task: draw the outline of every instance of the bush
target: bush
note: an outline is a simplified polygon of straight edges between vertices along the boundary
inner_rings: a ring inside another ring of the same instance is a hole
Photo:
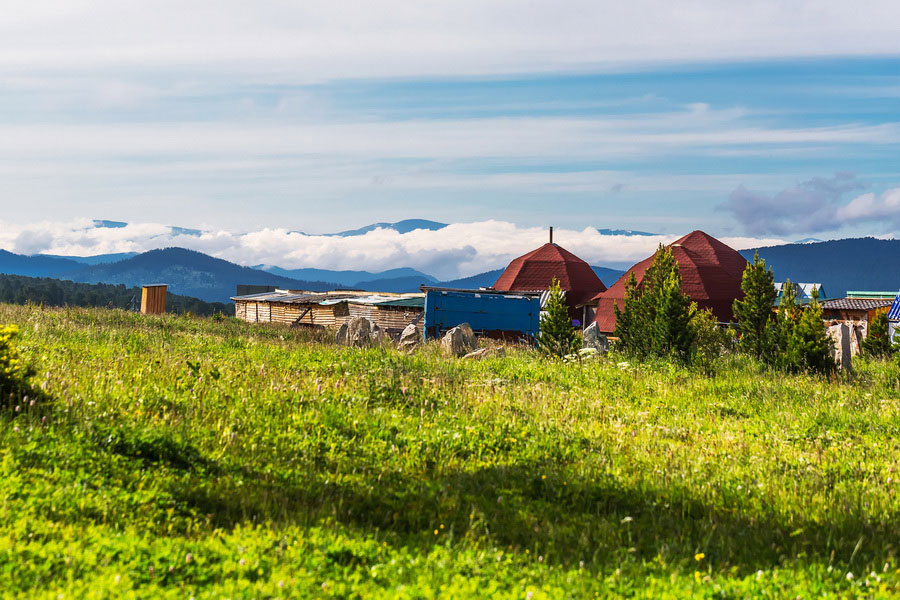
[[[23,362],[13,341],[19,336],[19,329],[14,325],[7,326],[0,326],[0,390],[8,390],[20,388],[31,374],[30,370]]]
[[[720,327],[714,314],[708,309],[697,310],[696,305],[692,305],[692,310],[694,314],[692,318],[692,326],[695,336],[694,343],[693,358],[703,369],[708,371],[716,359],[732,350],[733,340],[732,334],[730,329]]]
[[[794,372],[812,372],[826,374],[832,372],[836,367],[833,356],[833,343],[829,337],[823,320],[821,306],[818,302],[818,294],[814,287],[810,304],[803,311],[792,310],[790,314],[796,316],[786,316],[782,333],[785,337],[781,342],[784,350],[780,363],[786,370]],[[793,305],[793,291],[790,298]],[[785,285],[790,288],[789,281]]]
[[[881,312],[876,315],[868,329],[867,335],[862,342],[862,351],[864,355],[879,358],[885,358],[891,356],[896,350],[889,335],[889,324],[887,312]]]

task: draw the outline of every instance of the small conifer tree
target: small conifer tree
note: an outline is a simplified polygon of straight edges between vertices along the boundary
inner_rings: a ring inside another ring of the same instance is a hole
[[[649,352],[649,340],[648,331],[649,327],[648,312],[642,289],[638,288],[635,275],[631,271],[625,285],[624,307],[621,311],[617,304],[613,306],[616,317],[616,328],[614,334],[618,339],[617,347],[625,353],[638,357],[645,357]]]
[[[683,360],[689,360],[692,346],[696,336],[691,327],[692,310],[690,300],[681,290],[682,280],[671,249],[660,245],[652,263],[645,272],[642,282],[638,287],[633,271],[626,283],[624,308],[613,307],[617,318],[615,335],[619,340],[617,345],[623,352],[638,357],[673,355]]]
[[[748,263],[743,273],[741,287],[745,298],[734,300],[733,309],[740,333],[740,345],[743,351],[770,364],[774,360],[776,352],[775,327],[773,315],[773,307],[777,294],[774,284],[774,274],[771,268],[767,269],[765,261],[759,258],[758,252],[756,252],[752,263]]]
[[[690,299],[681,291],[682,280],[675,263],[673,267],[666,275],[665,279],[655,286],[654,293],[655,312],[650,336],[653,354],[660,356],[670,355],[684,361],[688,361],[697,335],[691,324],[693,313]]]
[[[775,347],[776,353],[776,365],[781,368],[787,368],[788,366],[785,361],[786,354],[789,340],[796,324],[799,319],[799,308],[796,302],[796,296],[792,282],[788,279],[784,283],[780,300],[776,321]]]
[[[894,353],[895,349],[889,336],[889,322],[887,312],[879,312],[875,317],[868,329],[866,337],[862,342],[862,352],[867,356],[879,358],[889,357]]]
[[[829,373],[834,370],[833,343],[829,337],[822,316],[822,310],[818,300],[818,291],[813,287],[811,302],[800,314],[791,328],[785,344],[783,363],[787,370],[823,373]]]
[[[549,290],[549,294],[540,323],[540,336],[538,342],[539,348],[547,354],[560,357],[576,352],[581,348],[581,340],[572,325],[567,304],[558,280],[554,279]]]

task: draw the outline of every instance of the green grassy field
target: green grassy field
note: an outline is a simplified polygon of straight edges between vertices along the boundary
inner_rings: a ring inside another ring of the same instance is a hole
[[[329,336],[237,322],[173,316],[147,317],[114,310],[56,309],[0,305],[0,322],[19,325],[21,354],[36,368],[32,393],[4,397],[0,426],[0,594],[25,598],[236,597],[447,598],[682,597],[889,597],[900,594],[900,440],[900,369],[896,364],[859,362],[853,382],[776,374],[732,357],[711,376],[668,364],[624,364],[615,358],[576,365],[551,362],[526,349],[480,362],[445,359],[434,346],[408,357],[389,349],[354,350],[333,346]]]

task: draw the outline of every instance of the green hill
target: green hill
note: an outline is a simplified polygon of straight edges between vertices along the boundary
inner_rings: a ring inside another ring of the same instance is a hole
[[[900,592],[898,466],[900,430],[899,365],[858,362],[852,382],[772,374],[751,363],[725,357],[708,375],[666,363],[630,364],[617,359],[569,363],[548,361],[532,350],[511,348],[504,356],[478,361],[446,359],[435,343],[411,355],[388,348],[350,349],[333,345],[330,334],[176,315],[148,317],[116,310],[0,305],[0,322],[19,325],[21,359],[35,368],[30,388],[0,395],[0,589],[6,597],[51,598],[697,598],[894,597]]]
[[[50,278],[37,278],[14,275],[0,274],[0,302],[20,304],[31,303],[50,306],[101,307],[128,309],[140,304],[141,296],[141,287],[127,287],[122,284],[88,284]],[[188,311],[194,314],[208,316],[218,312],[226,314],[234,314],[233,305],[219,302],[207,302],[191,297],[167,293],[166,307],[168,312],[182,313]]]

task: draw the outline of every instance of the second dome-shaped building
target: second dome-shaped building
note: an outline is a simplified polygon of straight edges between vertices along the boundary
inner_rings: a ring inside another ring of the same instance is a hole
[[[734,319],[732,306],[735,299],[743,297],[741,282],[747,260],[732,248],[702,231],[696,230],[668,245],[678,266],[682,281],[682,291],[701,308],[709,308],[720,322],[728,322]],[[646,271],[653,262],[655,254],[633,266],[607,290],[595,296],[596,308],[595,319],[601,332],[613,334],[616,324],[614,304],[623,309],[626,283],[632,272],[640,286]]]

